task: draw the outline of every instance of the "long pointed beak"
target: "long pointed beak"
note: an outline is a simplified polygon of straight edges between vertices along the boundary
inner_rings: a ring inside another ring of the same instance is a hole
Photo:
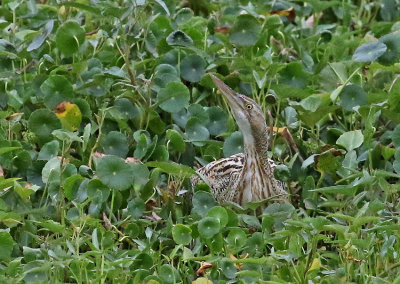
[[[235,92],[221,80],[215,76],[211,74],[210,75],[213,81],[220,91],[228,101],[229,105],[234,113],[235,112],[236,112],[242,109],[243,109],[242,102],[242,101],[237,93]]]

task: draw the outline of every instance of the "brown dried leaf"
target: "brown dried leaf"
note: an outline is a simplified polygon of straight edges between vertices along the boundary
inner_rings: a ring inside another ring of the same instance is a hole
[[[201,265],[201,266],[196,272],[196,274],[197,276],[201,276],[205,274],[206,270],[206,269],[214,267],[214,265],[210,263],[206,262],[202,262]]]

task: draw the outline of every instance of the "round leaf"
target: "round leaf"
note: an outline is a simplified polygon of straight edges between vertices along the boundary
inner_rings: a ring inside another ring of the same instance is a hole
[[[231,136],[226,139],[223,145],[223,152],[225,157],[229,157],[230,156],[238,153],[242,153],[244,148],[243,147],[243,136],[241,132],[237,131],[233,133],[232,132]]]
[[[201,236],[207,239],[209,239],[211,238],[220,231],[220,224],[218,220],[214,218],[210,217],[205,217],[199,222],[198,226],[198,230]]]
[[[137,219],[141,217],[142,216],[145,209],[145,205],[144,201],[140,198],[136,198],[132,200],[128,203],[128,205],[127,209],[129,216],[130,214],[132,218]]]
[[[174,150],[178,152],[182,153],[185,151],[186,145],[183,138],[180,134],[180,133],[175,130],[171,129],[168,129],[166,133],[166,138],[168,141],[168,147],[170,147]]]
[[[193,196],[192,201],[193,207],[192,212],[197,214],[201,216],[205,216],[210,209],[216,205],[216,202],[214,198],[210,193],[202,191],[197,191]]]
[[[85,39],[85,31],[77,22],[73,21],[68,21],[58,28],[56,35],[56,43],[59,50],[66,56],[71,56],[78,51],[79,47],[84,43]]]
[[[220,107],[212,106],[207,109],[207,111],[209,118],[209,122],[207,125],[207,127],[211,135],[218,135],[226,131],[227,127],[227,123],[228,117],[224,110],[223,111]]]
[[[353,107],[360,106],[367,104],[367,95],[364,90],[360,86],[356,85],[346,85],[340,94],[341,103],[340,103],[344,109],[348,111],[352,111]]]
[[[193,45],[193,41],[188,35],[183,32],[179,30],[178,30],[171,33],[167,36],[166,41],[169,45],[174,46],[182,46],[186,47],[191,46]]]
[[[3,231],[1,232],[0,233],[0,260],[5,261],[9,261],[11,254],[13,250],[14,245],[14,241],[9,232]]]
[[[168,112],[173,113],[179,112],[181,110],[185,107],[188,106],[190,98],[190,94],[188,89],[185,85],[180,82],[169,82],[165,88],[161,89],[158,93],[157,99],[160,104],[160,108]]]
[[[44,95],[44,103],[48,108],[52,109],[56,108],[59,103],[66,101],[70,101],[74,98],[74,94],[73,89],[71,84],[64,76],[58,75],[53,75],[46,79],[43,83],[40,88],[40,89]]]
[[[207,128],[203,125],[200,119],[196,117],[191,117],[193,118],[189,119],[186,125],[186,133],[188,137],[191,141],[204,141],[209,139],[209,132]]]
[[[216,206],[212,208],[207,212],[207,217],[210,217],[218,220],[222,229],[224,227],[227,225],[228,221],[228,214],[224,207],[218,206]]]
[[[101,145],[104,149],[104,153],[108,155],[113,155],[125,158],[129,150],[128,143],[126,136],[120,132],[116,131],[110,131],[101,141]]]
[[[356,131],[351,131],[343,133],[337,140],[336,143],[339,145],[343,146],[347,151],[351,151],[361,146],[364,140],[364,137],[361,131],[362,130],[354,130]]]
[[[246,234],[242,229],[236,228],[232,228],[234,229],[230,229],[227,239],[228,244],[236,248],[239,248],[245,245],[247,240],[246,235]]]
[[[96,172],[100,180],[106,185],[113,189],[122,190],[129,188],[132,184],[132,177],[133,175],[132,168],[127,164],[120,158],[115,156],[107,156],[99,159],[96,165]]]
[[[179,78],[177,69],[173,66],[168,64],[161,64],[156,67],[155,71],[155,75],[153,81],[155,86],[159,89],[160,88],[164,88],[168,82],[180,82],[180,78]]]
[[[29,118],[28,125],[29,129],[38,136],[39,140],[43,143],[49,141],[52,137],[51,133],[55,130],[61,128],[61,123],[57,117],[54,113],[47,109],[38,109],[33,112]]]
[[[240,15],[236,20],[234,25],[231,30],[230,39],[231,43],[240,46],[250,46],[254,45],[257,41],[261,30],[260,26],[257,20],[253,16],[249,15]]]
[[[387,48],[385,52],[378,58],[378,62],[384,65],[390,65],[396,63],[400,58],[400,33],[396,32],[398,33],[393,33],[382,36],[379,40],[379,42],[385,44]]]
[[[376,41],[377,42],[372,42],[366,43],[358,47],[355,52],[353,56],[353,60],[359,62],[370,62],[375,60],[383,54],[387,49],[386,45],[384,43]]]
[[[181,68],[181,74],[182,78],[190,82],[198,82],[203,76],[205,72],[205,65],[204,61],[200,56],[196,55],[190,55],[188,56],[187,56],[182,60],[180,68]]]
[[[187,245],[191,242],[192,238],[192,230],[188,227],[182,224],[178,224],[172,228],[172,234],[174,241],[178,244]]]
[[[121,98],[116,100],[114,104],[116,111],[117,112],[111,112],[114,118],[123,120],[132,119],[138,116],[139,115],[139,111],[137,107],[133,105],[131,101],[129,99],[125,98]]]

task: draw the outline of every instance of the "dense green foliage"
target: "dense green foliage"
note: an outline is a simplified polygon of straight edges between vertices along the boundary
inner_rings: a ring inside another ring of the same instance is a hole
[[[0,4],[0,241],[0,283],[193,283],[349,283],[400,283],[400,226],[399,222],[400,134],[400,40],[400,2],[396,0],[290,1],[113,0],[45,1],[2,0]],[[233,204],[217,204],[205,185],[198,186],[193,194],[188,179],[194,172],[193,167],[243,151],[242,137],[221,95],[217,94],[208,72],[215,74],[237,91],[252,97],[264,108],[269,124],[275,127],[270,156],[280,163],[275,175],[287,183],[292,204],[259,203],[243,207]]]

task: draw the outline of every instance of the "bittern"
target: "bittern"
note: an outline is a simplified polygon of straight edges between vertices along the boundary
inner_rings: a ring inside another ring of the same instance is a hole
[[[288,201],[288,196],[284,183],[278,180],[274,176],[274,170],[276,166],[273,160],[268,158],[267,154],[268,146],[268,128],[266,122],[265,116],[261,108],[253,99],[235,92],[222,81],[215,76],[211,75],[213,81],[227,101],[233,116],[239,128],[243,135],[244,149],[244,153],[237,154],[212,162],[197,170],[198,176],[192,176],[191,181],[193,188],[198,184],[206,181],[210,188],[211,192],[219,202],[228,201],[232,201],[242,205],[248,202],[253,202],[262,200],[276,196],[279,201]]]

